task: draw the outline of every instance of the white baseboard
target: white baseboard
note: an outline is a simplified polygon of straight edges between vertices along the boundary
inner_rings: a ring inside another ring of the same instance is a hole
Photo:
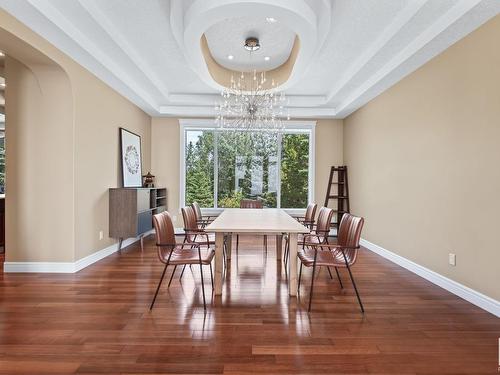
[[[493,314],[498,317],[500,317],[500,302],[479,292],[450,279],[435,272],[403,257],[368,241],[364,239],[361,239],[360,244],[371,251],[410,271],[452,293],[481,308]]]
[[[118,243],[115,243],[107,247],[74,262],[4,262],[4,273],[75,273],[88,266],[118,251]],[[140,237],[130,238],[123,240],[122,247],[123,248],[132,244],[138,241]],[[155,231],[151,231],[144,234],[145,237]]]

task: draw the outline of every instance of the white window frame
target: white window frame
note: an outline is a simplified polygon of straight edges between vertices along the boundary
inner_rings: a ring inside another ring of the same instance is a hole
[[[307,121],[291,120],[285,122],[285,127],[283,132],[286,134],[300,134],[309,133],[309,138],[308,194],[308,203],[315,202],[315,133],[316,121]],[[179,196],[180,207],[185,207],[185,183],[186,175],[185,171],[186,131],[191,130],[219,130],[215,124],[213,119],[179,119],[180,131],[180,198]],[[217,132],[215,132],[214,143],[214,174],[217,175],[218,171],[217,148]],[[278,133],[278,164],[281,169],[282,133]],[[203,208],[202,211],[207,214],[217,214],[223,211],[223,208]],[[291,214],[302,214],[305,208],[281,208]],[[277,205],[280,206],[281,196],[281,178],[278,178],[278,183]],[[217,183],[214,189],[214,202],[217,202]]]

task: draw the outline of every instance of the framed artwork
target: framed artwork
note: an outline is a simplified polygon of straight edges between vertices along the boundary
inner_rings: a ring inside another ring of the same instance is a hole
[[[141,140],[140,136],[129,131],[123,128],[120,128],[120,145],[121,155],[122,177],[122,181],[123,187],[142,187],[142,163]]]

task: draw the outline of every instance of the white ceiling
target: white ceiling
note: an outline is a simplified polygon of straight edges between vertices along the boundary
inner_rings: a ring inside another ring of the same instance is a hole
[[[112,87],[153,116],[212,116],[220,87],[211,77],[203,60],[199,40],[201,35],[206,34],[211,54],[224,66],[237,69],[248,68],[248,58],[241,47],[243,36],[251,32],[262,36],[263,52],[254,56],[259,68],[269,69],[288,58],[295,34],[301,39],[300,50],[290,78],[282,87],[290,98],[290,112],[293,117],[326,117],[343,118],[500,12],[500,0],[105,0],[0,0],[0,6],[66,53]],[[271,25],[264,20],[272,16],[279,21]],[[268,54],[272,58],[267,65],[260,59]],[[236,57],[232,62],[226,61],[229,53]]]

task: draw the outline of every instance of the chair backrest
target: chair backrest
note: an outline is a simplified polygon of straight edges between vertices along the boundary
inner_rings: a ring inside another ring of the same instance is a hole
[[[240,208],[250,208],[261,209],[263,208],[263,204],[261,200],[254,200],[246,199],[242,199],[240,202]]]
[[[175,233],[174,228],[170,214],[166,211],[160,213],[153,216],[153,222],[155,230],[156,244],[168,244],[175,245],[176,241],[175,240]]]
[[[196,215],[195,211],[192,206],[186,206],[181,209],[182,214],[184,223],[184,227],[185,231],[197,231],[198,229]],[[186,238],[188,242],[195,242],[196,238],[196,234],[188,234],[187,233]]]
[[[307,206],[305,214],[305,221],[311,222],[314,221],[317,205],[316,203],[311,203]]]
[[[348,213],[344,213],[342,217],[340,224],[338,235],[338,239],[337,243],[342,246],[352,247],[355,249],[348,249],[344,250],[348,262],[352,264],[356,261],[357,255],[361,234],[362,229],[364,224],[364,218],[355,216]]]
[[[328,237],[331,225],[331,222],[333,214],[333,209],[325,207],[321,207],[318,215],[316,227],[316,232],[324,242],[327,242]]]
[[[196,220],[202,220],[202,214],[201,209],[198,203],[197,202],[193,202],[191,205],[194,211],[196,216]]]

